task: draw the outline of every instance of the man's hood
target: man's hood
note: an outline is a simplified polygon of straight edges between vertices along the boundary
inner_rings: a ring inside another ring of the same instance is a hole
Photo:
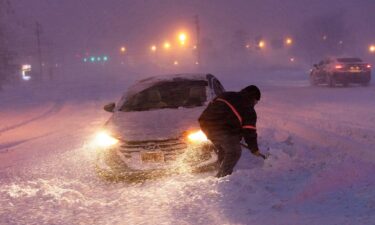
[[[114,135],[126,141],[162,140],[180,137],[184,131],[190,131],[199,130],[198,118],[205,107],[196,107],[194,108],[164,109],[146,111],[128,112],[123,112],[119,111],[115,112],[106,125],[106,128],[110,130]]]

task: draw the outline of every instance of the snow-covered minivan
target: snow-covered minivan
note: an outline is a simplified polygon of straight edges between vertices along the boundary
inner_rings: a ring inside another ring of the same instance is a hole
[[[117,103],[110,103],[104,106],[105,110],[113,113],[96,137],[98,147],[97,172],[106,178],[132,180],[142,178],[148,178],[165,174],[186,172],[205,171],[217,168],[217,156],[212,145],[198,126],[198,117],[209,102],[225,90],[217,78],[210,74],[176,74],[156,76],[141,80],[132,85]]]

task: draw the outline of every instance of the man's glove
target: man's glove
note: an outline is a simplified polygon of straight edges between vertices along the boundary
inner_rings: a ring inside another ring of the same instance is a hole
[[[263,154],[259,152],[259,149],[254,150],[256,151],[252,151],[252,155],[253,153],[255,156],[262,157],[265,161],[266,157],[264,154]]]

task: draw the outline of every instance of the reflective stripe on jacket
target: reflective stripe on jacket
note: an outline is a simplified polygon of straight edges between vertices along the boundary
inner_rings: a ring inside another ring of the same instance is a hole
[[[212,101],[204,111],[200,117],[199,120],[202,130],[207,134],[208,138],[213,139],[227,135],[233,135],[243,137],[248,145],[253,151],[258,149],[257,139],[256,124],[257,116],[253,104],[253,100],[247,98],[239,92],[225,92]]]

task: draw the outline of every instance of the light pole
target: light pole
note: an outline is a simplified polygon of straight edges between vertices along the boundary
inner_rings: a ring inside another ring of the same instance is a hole
[[[196,64],[200,65],[201,63],[201,54],[200,37],[200,25],[199,16],[197,15],[195,15],[195,19],[196,35],[196,44],[197,48],[196,49],[197,55],[197,59]]]

